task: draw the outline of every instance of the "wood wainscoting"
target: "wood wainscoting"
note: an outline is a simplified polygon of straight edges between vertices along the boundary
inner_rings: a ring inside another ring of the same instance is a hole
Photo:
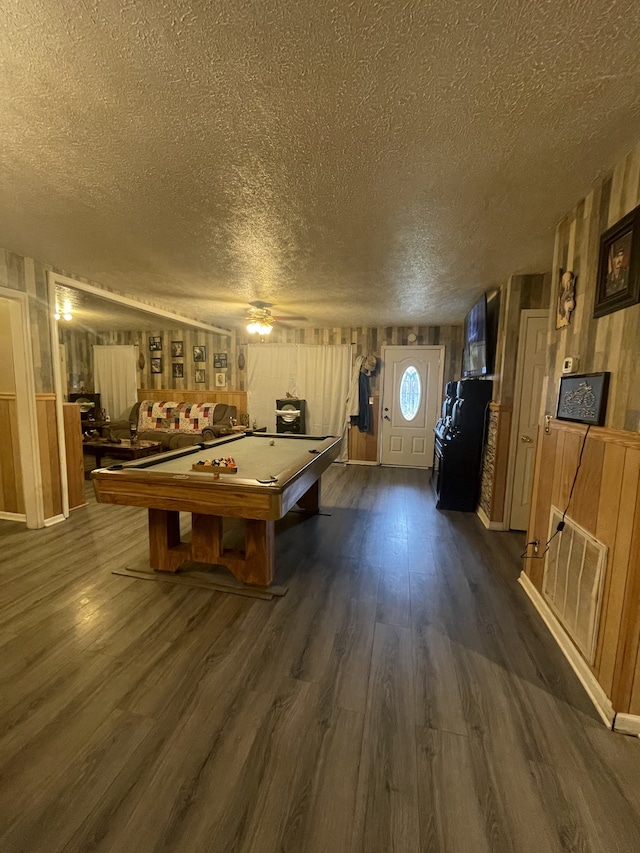
[[[372,396],[373,401],[370,405],[372,420],[372,427],[371,432],[367,433],[360,432],[357,426],[351,426],[348,432],[348,461],[367,462],[375,463],[379,462],[379,408],[380,400],[379,396]]]
[[[137,394],[139,402],[150,400],[157,402],[172,400],[178,402],[201,403],[224,403],[228,405],[236,406],[238,415],[247,413],[247,391],[220,391],[160,389],[138,389]]]
[[[36,407],[44,512],[45,520],[55,518],[62,514],[62,491],[56,415],[56,398],[54,394],[36,394]],[[0,446],[0,511],[8,513],[25,514],[23,485],[19,451],[19,439],[20,419],[14,394],[1,394],[0,399],[0,421],[3,425]]]
[[[82,439],[81,413],[80,407],[75,403],[63,403],[63,419],[65,439],[66,462],[69,508],[72,509],[86,505],[85,492],[84,465]]]
[[[608,555],[599,625],[597,648],[594,665],[585,664],[612,704],[614,713],[636,715],[640,719],[640,434],[604,428],[591,428],[586,439],[580,467],[576,478],[586,426],[551,420],[548,432],[539,428],[531,512],[526,542],[540,541],[539,554],[543,553],[549,534],[550,507],[554,505],[569,517],[608,548]],[[541,596],[545,560],[535,558],[532,546],[528,546],[523,573]],[[569,504],[569,497],[575,476],[575,487]]]
[[[15,393],[2,393],[0,397],[0,513],[24,515],[25,510],[18,438],[18,421],[16,397]]]
[[[60,517],[63,512],[60,463],[59,440],[56,413],[56,394],[41,393],[36,395],[36,409],[43,494],[44,512],[45,520]]]

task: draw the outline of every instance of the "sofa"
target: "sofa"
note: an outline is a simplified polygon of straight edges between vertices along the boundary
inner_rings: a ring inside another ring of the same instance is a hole
[[[113,422],[107,427],[103,428],[103,436],[115,439],[130,438],[132,424],[137,428],[137,439],[161,442],[163,450],[175,449],[233,433],[232,427],[237,416],[237,407],[222,403],[158,402],[146,400],[134,405],[130,411],[128,419]]]

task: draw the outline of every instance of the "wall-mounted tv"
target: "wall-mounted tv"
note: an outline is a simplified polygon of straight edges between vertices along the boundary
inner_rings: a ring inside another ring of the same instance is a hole
[[[491,295],[483,294],[472,307],[465,318],[464,331],[464,344],[462,366],[462,375],[466,377],[490,375],[494,373],[500,298],[500,293],[497,291]]]

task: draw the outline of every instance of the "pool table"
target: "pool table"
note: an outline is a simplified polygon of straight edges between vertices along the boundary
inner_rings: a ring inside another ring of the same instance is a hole
[[[273,580],[275,544],[274,521],[283,517],[296,503],[311,514],[319,510],[321,475],[340,454],[341,439],[333,436],[318,437],[292,434],[244,433],[92,471],[92,479],[97,501],[148,508],[149,524],[150,566],[157,571],[174,572],[187,560],[226,566],[238,580],[248,584],[267,586]],[[222,543],[223,517],[246,519],[244,552],[224,548]],[[237,473],[225,473],[224,469],[192,470],[195,463],[232,456],[237,466]],[[179,512],[192,513],[191,541],[181,542]]]

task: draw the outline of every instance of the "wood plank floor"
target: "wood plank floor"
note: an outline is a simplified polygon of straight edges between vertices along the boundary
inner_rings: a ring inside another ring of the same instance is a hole
[[[333,465],[323,479],[323,507],[332,513],[307,519],[291,513],[278,525],[276,582],[290,586],[286,597],[266,601],[112,575],[110,570],[140,564],[147,555],[145,510],[94,504],[88,485],[88,506],[74,511],[69,521],[38,532],[0,521],[0,852],[171,851],[175,853],[395,853],[507,851],[621,853],[640,851],[640,740],[608,732],[518,584],[522,535],[485,531],[475,515],[435,511],[426,471]]]

